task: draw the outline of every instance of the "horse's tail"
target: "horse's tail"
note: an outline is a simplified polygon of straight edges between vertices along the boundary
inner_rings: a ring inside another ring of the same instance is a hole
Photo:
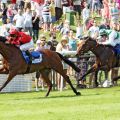
[[[73,62],[69,60],[65,57],[59,53],[57,52],[56,52],[62,60],[73,68],[76,72],[80,72],[80,70]]]

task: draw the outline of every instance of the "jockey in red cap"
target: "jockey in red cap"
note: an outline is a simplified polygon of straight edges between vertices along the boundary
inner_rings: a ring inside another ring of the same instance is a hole
[[[23,32],[19,31],[15,29],[12,29],[9,33],[10,35],[8,37],[8,43],[13,44],[20,47],[21,50],[24,51],[29,50],[29,49],[34,47],[34,44],[32,39],[31,36],[30,36]]]
[[[23,32],[19,31],[15,29],[11,30],[9,33],[10,35],[8,37],[8,41],[7,42],[11,44],[15,45],[19,47],[21,51],[25,51],[26,53],[26,55],[28,55],[30,60],[29,64],[33,63],[32,62],[32,57],[29,51],[29,49],[34,47],[34,44],[32,39],[31,36],[30,36]]]

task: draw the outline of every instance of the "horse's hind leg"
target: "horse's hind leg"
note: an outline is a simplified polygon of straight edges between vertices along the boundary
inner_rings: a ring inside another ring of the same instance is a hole
[[[94,83],[93,87],[98,87],[97,77],[98,73],[98,71],[96,71],[95,74],[94,79]]]
[[[64,79],[65,79],[72,89],[76,95],[82,95],[80,94],[82,93],[78,92],[77,91],[73,86],[69,78],[70,77],[66,75],[62,75]]]
[[[46,96],[46,98],[49,94],[52,88],[52,84],[49,78],[49,71],[47,70],[43,70],[41,71],[40,71],[42,79],[47,83],[48,89]]]
[[[61,72],[59,68],[59,72],[57,69],[57,71],[66,81],[70,86],[75,94],[77,95],[81,95],[79,91],[78,93],[77,91],[73,86],[69,78],[69,76],[67,76],[63,71],[65,70],[61,70]]]

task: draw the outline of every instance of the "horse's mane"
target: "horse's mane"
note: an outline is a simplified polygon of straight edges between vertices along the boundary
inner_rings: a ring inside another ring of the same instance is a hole
[[[6,45],[10,47],[14,47],[18,49],[20,49],[16,46],[8,43],[4,43],[7,41],[6,37],[0,36],[0,42],[2,42]]]
[[[5,43],[7,41],[6,37],[0,36],[0,41]]]
[[[93,38],[92,38],[89,36],[87,36],[85,40],[88,41],[92,41],[96,43],[97,43],[97,40]],[[106,45],[100,44],[98,43],[99,46],[106,47],[113,49],[114,49],[114,47],[110,45]]]
[[[113,49],[114,47],[110,45],[104,45],[102,46],[108,47]],[[101,45],[102,45],[102,44],[101,43]]]

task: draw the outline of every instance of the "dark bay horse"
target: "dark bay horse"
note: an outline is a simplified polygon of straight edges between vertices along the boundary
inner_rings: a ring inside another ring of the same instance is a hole
[[[79,68],[76,67],[75,64],[70,61],[64,57],[60,54],[56,52],[54,52],[50,50],[44,49],[40,51],[43,55],[43,61],[41,63],[33,64],[30,65],[26,63],[25,59],[23,58],[22,53],[19,48],[13,45],[5,43],[6,39],[4,37],[0,37],[0,54],[2,55],[5,60],[7,64],[4,64],[5,69],[1,69],[0,74],[8,74],[8,76],[6,82],[0,88],[0,92],[12,79],[12,78],[19,74],[25,74],[35,72],[39,70],[42,76],[42,77],[47,84],[48,86],[48,90],[46,96],[48,96],[50,91],[52,87],[52,84],[50,80],[49,79],[48,75],[49,73],[45,71],[49,71],[51,69],[55,70],[57,72],[65,79],[72,89],[73,91],[76,95],[80,95],[80,92],[77,92],[75,88],[73,86],[69,78],[63,71],[64,71],[63,69],[62,60],[69,65],[76,71],[78,72],[80,71]],[[28,67],[30,68],[28,72]]]
[[[108,45],[104,45],[97,43],[98,42],[90,37],[84,37],[84,39],[83,37],[79,43],[79,45],[77,51],[77,55],[80,55],[85,53],[89,51],[90,51],[95,54],[96,58],[95,64],[85,73],[87,74],[85,74],[80,78],[82,79],[87,75],[93,72],[95,72],[95,82],[96,88],[98,84],[97,81],[97,75],[99,70],[102,70],[108,73],[109,70],[110,72],[110,69],[115,67],[119,67],[120,65],[119,59],[118,59],[114,50],[112,46]],[[112,80],[113,84],[114,82],[114,81],[118,79],[119,77],[120,79],[120,76],[117,77]]]

